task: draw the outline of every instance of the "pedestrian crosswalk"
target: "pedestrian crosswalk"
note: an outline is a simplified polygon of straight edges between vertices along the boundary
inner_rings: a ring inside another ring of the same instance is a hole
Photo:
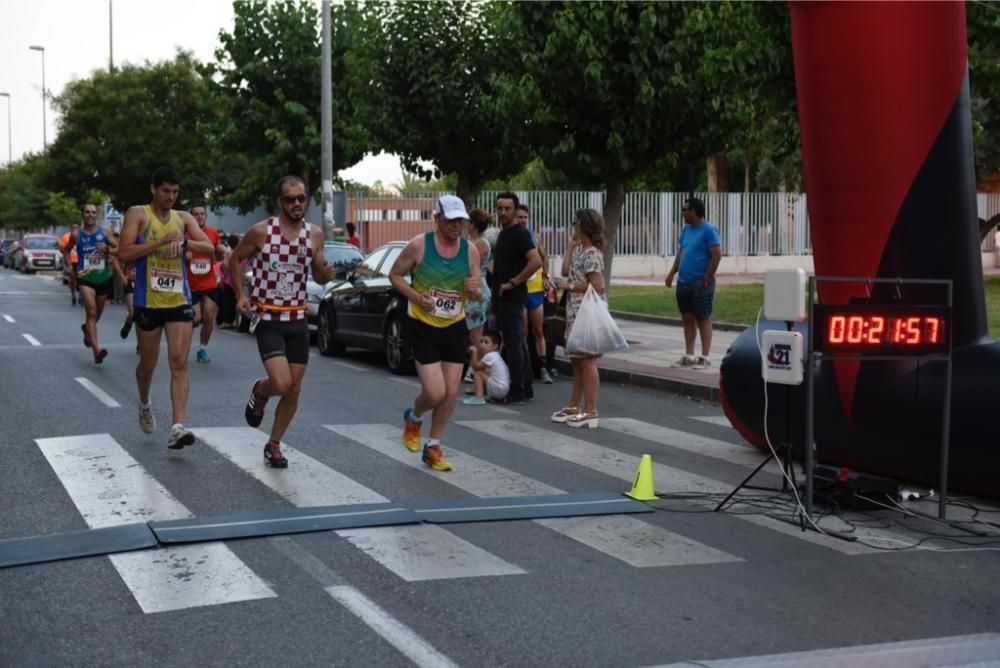
[[[602,433],[685,451],[748,469],[759,464],[763,455],[732,440],[727,442],[687,431],[683,419],[670,427],[628,418],[603,418],[601,430],[580,436],[558,425],[541,427],[494,412],[500,419],[460,420],[450,427],[447,451],[456,469],[444,475],[430,470],[399,444],[399,425],[381,423],[325,424],[330,440],[368,454],[447,493],[483,498],[552,495],[565,491],[547,480],[543,472],[520,470],[513,453],[525,449],[550,459],[557,469],[567,463],[608,477],[607,489],[628,490],[640,457],[603,443]],[[129,523],[190,517],[190,511],[110,434],[93,434],[35,439],[40,450],[88,526],[95,528]],[[275,591],[223,543],[205,543],[110,556],[111,562],[142,611],[148,613],[275,597]],[[683,522],[666,529],[660,515],[582,517],[532,520],[551,537],[603,556],[610,567],[649,569],[731,564],[748,560],[752,552],[720,531],[708,539]],[[529,573],[530,554],[519,564],[516,547],[505,550],[503,557],[452,530],[434,524],[341,530],[332,533],[400,579],[412,583],[483,577],[518,577]],[[382,503],[391,500],[289,442],[282,447],[291,464],[287,471],[267,468],[257,445],[266,442],[266,433],[245,426],[192,428],[201,443],[217,453],[245,485],[269,490],[293,507]],[[865,544],[845,542],[816,532],[808,532],[764,514],[736,514],[739,520],[849,556],[875,553],[880,540],[889,547],[912,540],[885,529],[857,528]],[[658,490],[716,495],[730,491],[732,484],[656,461],[654,471]],[[482,444],[488,444],[506,455],[483,458]],[[690,504],[703,507],[709,502],[693,499]],[[311,440],[310,449],[325,445]]]

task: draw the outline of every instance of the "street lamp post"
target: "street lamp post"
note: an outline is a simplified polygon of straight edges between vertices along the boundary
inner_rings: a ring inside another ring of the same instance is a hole
[[[8,167],[12,162],[12,143],[11,120],[11,97],[9,93],[5,92],[0,92],[0,97],[7,97],[8,115]]]
[[[47,150],[47,123],[46,119],[47,97],[47,91],[45,81],[45,50],[43,46],[33,45],[28,49],[41,52],[42,56],[42,88],[43,110],[43,149]]]

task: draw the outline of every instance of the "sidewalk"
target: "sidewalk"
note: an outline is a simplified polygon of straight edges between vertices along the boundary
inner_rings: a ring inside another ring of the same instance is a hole
[[[719,402],[719,366],[731,343],[747,327],[718,323],[714,325],[711,350],[711,366],[701,370],[672,367],[684,354],[684,336],[680,321],[676,319],[612,312],[629,345],[627,350],[606,354],[597,362],[602,382],[626,384],[667,391],[684,396],[715,402]],[[569,361],[560,348],[556,356],[557,369],[562,377],[570,377],[572,372]],[[695,348],[700,351],[700,341]]]

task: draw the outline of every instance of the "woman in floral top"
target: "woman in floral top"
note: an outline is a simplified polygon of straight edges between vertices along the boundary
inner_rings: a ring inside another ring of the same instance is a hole
[[[561,272],[565,279],[557,279],[556,286],[569,291],[565,335],[569,338],[580,304],[589,287],[593,287],[597,293],[603,297],[605,292],[603,274],[604,222],[602,216],[594,209],[583,209],[576,213],[573,237],[564,255]],[[597,428],[598,424],[597,400],[599,385],[597,362],[598,355],[572,354],[571,359],[573,374],[573,385],[570,400],[566,406],[552,414],[551,420],[573,427]]]

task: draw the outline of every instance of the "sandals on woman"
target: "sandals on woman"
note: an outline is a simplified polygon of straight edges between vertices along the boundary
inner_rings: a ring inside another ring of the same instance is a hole
[[[566,424],[571,427],[578,428],[597,428],[599,421],[597,412],[582,413],[582,412],[566,419]]]

